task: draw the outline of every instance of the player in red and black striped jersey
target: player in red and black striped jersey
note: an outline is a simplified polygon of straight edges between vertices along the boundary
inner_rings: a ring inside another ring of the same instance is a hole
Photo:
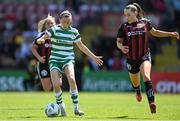
[[[127,18],[127,22],[121,25],[121,26],[118,31],[117,38],[117,46],[122,52],[122,53],[126,55],[127,59],[127,69],[128,69],[133,88],[135,89],[136,93],[136,97],[139,102],[142,100],[140,85],[140,73],[142,74],[146,90],[147,97],[149,102],[151,113],[156,113],[156,108],[154,96],[154,93],[150,76],[151,66],[151,58],[148,39],[148,32],[152,35],[156,37],[174,37],[178,39],[179,39],[179,34],[176,32],[168,32],[157,30],[155,29],[147,19],[143,18],[144,13],[143,12],[141,8],[137,3],[135,3],[128,5],[124,10],[124,14]]]
[[[146,19],[143,19],[136,21],[132,23],[125,22],[127,23],[122,24],[118,32],[118,37],[120,38],[124,38],[123,45],[125,45],[129,47],[129,53],[127,53],[127,57],[128,61],[131,60],[138,60],[143,56],[149,52],[148,44],[147,32],[151,30],[152,28],[152,26],[150,22]]]
[[[39,44],[37,43],[37,39],[38,39],[44,35],[45,34],[44,31],[48,29],[54,25],[55,25],[55,21],[53,17],[49,15],[48,16],[48,17],[42,20],[38,23],[38,31],[39,33],[37,37],[33,43],[32,46],[32,52],[33,54],[36,58],[38,62],[37,63],[37,69],[39,76],[41,80],[42,86],[45,91],[47,91],[51,90],[52,86],[50,75],[49,64],[49,60],[51,49],[51,43],[50,39],[47,39],[44,44]]]
[[[42,57],[43,57],[43,60],[40,60],[41,63],[48,63],[51,51],[51,40],[49,39],[46,40],[44,44],[39,44],[37,43],[37,39],[38,39],[44,35],[46,33],[43,32],[41,33],[39,33],[37,37],[34,41],[33,44],[34,44],[38,47],[36,49],[38,54]]]

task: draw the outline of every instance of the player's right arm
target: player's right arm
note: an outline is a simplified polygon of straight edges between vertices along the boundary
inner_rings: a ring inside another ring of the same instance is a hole
[[[124,24],[122,24],[119,29],[117,34],[117,38],[116,43],[118,48],[121,50],[123,54],[127,54],[129,51],[129,47],[128,46],[124,46],[123,43],[124,39],[126,35],[125,31],[124,30]]]
[[[38,60],[39,62],[44,63],[45,61],[45,56],[40,56],[38,52],[37,51],[38,45],[37,45],[33,42],[31,49],[31,50],[33,54]]]
[[[117,47],[121,50],[123,54],[127,54],[129,51],[129,47],[127,46],[123,46],[123,38],[121,38],[117,37],[117,42],[116,40]]]

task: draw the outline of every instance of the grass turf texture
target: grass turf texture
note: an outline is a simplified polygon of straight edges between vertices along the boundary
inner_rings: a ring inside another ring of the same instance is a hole
[[[58,117],[50,118],[46,117],[44,111],[44,107],[50,102],[54,102],[54,97],[52,92],[47,93],[43,92],[0,92],[0,120],[9,120],[7,121],[14,120],[12,121],[19,120],[24,121],[28,120],[41,121],[49,120],[53,121],[58,120],[72,121],[74,120],[87,121],[85,120],[92,121],[116,121],[120,120],[125,121],[141,121],[156,120],[161,121],[169,120],[167,121],[174,120],[180,120],[180,95],[176,94],[156,94],[157,114],[151,114],[149,108],[145,94],[143,94],[143,99],[141,103],[138,103],[135,98],[135,93],[88,93],[82,92],[84,93],[79,93],[79,99],[81,110],[85,111],[85,115],[80,117],[78,116],[74,116],[73,111],[73,107],[71,102],[70,95],[68,92],[63,93],[63,98],[65,102],[67,110],[68,116],[66,117]]]

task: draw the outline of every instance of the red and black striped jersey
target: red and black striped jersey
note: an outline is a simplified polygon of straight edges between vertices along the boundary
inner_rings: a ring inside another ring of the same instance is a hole
[[[51,53],[51,49],[52,45],[51,44],[51,40],[50,39],[46,39],[44,44],[39,44],[37,43],[37,39],[38,39],[44,35],[46,33],[42,32],[44,33],[39,33],[37,37],[34,41],[34,43],[38,46],[37,51],[38,52],[40,56],[45,56],[46,62],[50,61],[49,60],[50,55]]]
[[[128,23],[127,22],[121,25],[118,31],[117,37],[123,39],[123,45],[129,47],[129,53],[127,55],[127,59],[132,60],[138,60],[143,56],[149,51],[148,32],[152,29],[152,26],[148,19],[143,19],[136,22],[130,24]]]

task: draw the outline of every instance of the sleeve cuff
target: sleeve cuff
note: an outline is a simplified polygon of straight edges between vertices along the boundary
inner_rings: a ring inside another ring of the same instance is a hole
[[[75,43],[81,41],[81,38],[79,38],[74,41]]]

